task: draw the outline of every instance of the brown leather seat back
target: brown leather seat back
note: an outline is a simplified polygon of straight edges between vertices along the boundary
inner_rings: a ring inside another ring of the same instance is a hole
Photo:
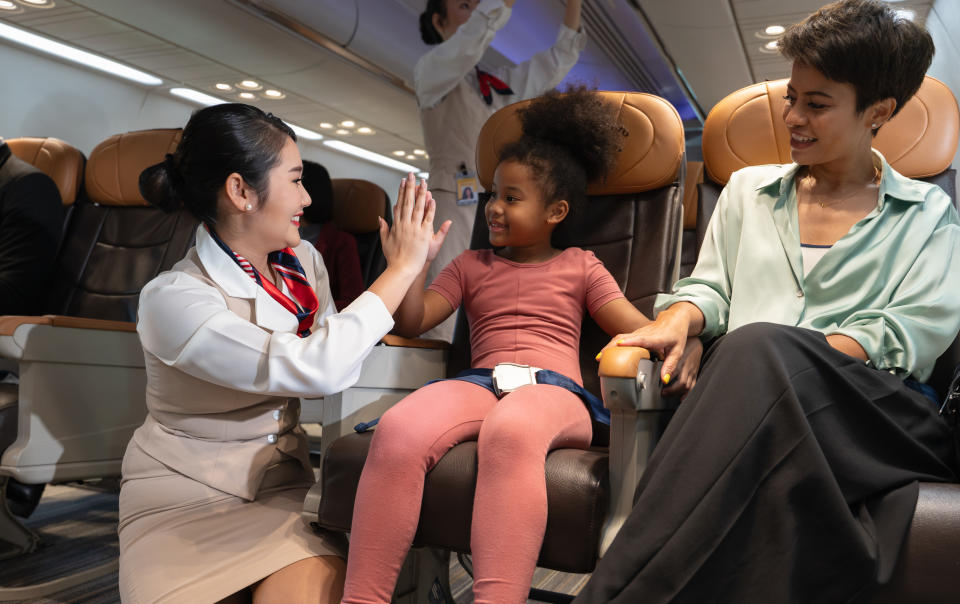
[[[64,141],[51,137],[43,138],[25,137],[12,139],[6,141],[14,155],[39,169],[49,176],[57,186],[64,206],[71,206],[77,199],[81,191],[86,160],[82,152]]]
[[[174,151],[180,137],[180,129],[142,131],[112,136],[100,144],[91,152],[85,171],[86,198],[76,204],[58,259],[47,313],[135,322],[139,292],[148,281],[183,257],[193,242],[197,221],[185,210],[169,214],[149,205],[138,192],[139,173],[149,165],[162,161],[165,154]]]
[[[782,118],[788,79],[783,79],[751,85],[728,95],[711,110],[704,124],[703,135],[703,155],[707,179],[700,187],[700,205],[711,213],[721,190],[733,172],[746,166],[791,162],[788,130]],[[905,104],[902,110],[880,129],[873,143],[895,170],[906,176],[933,183],[943,188],[957,206],[956,171],[950,167],[960,137],[960,112],[957,101],[947,86],[931,76],[926,76],[917,94]],[[939,360],[929,383],[940,393],[944,393],[953,370],[960,361],[960,338]]]
[[[364,287],[368,286],[382,273],[386,266],[379,235],[378,217],[382,217],[392,225],[392,214],[388,195],[381,187],[369,181],[357,179],[332,179],[333,197],[333,223],[342,230],[353,235],[356,238]]]
[[[554,241],[559,248],[577,246],[594,252],[615,278],[629,300],[650,317],[656,295],[670,289],[679,272],[679,254],[683,212],[682,186],[684,175],[684,134],[681,120],[673,106],[660,97],[643,93],[599,92],[620,107],[620,120],[628,131],[615,167],[605,181],[591,183],[588,188],[588,199],[584,207],[575,209],[554,233]],[[506,144],[519,138],[521,131],[516,111],[530,103],[526,100],[501,109],[488,120],[480,133],[477,149],[477,168],[480,182],[487,191],[491,189],[499,151]],[[584,385],[595,393],[599,392],[595,355],[610,338],[586,316],[581,339],[581,363]],[[451,355],[451,370],[457,372],[468,363],[465,330],[458,327]],[[489,248],[488,233],[482,207],[478,207],[471,245],[475,249]]]

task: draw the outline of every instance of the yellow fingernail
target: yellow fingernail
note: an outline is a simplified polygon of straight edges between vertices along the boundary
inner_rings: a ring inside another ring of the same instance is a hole
[[[615,343],[618,345],[622,345],[623,344],[623,340],[619,340]]]
[[[596,361],[600,361],[602,357],[603,353],[602,351],[596,355],[595,359]]]
[[[671,379],[671,376],[668,372],[666,375],[665,373],[662,379],[662,380],[664,384],[669,384],[669,383]]]

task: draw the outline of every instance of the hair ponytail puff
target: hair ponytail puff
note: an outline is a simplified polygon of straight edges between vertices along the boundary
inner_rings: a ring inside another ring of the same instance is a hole
[[[433,15],[438,14],[445,20],[446,14],[444,0],[428,0],[425,11],[420,15],[419,22],[420,31],[423,42],[429,45],[436,45],[442,43],[444,40],[433,24]]]
[[[145,169],[140,175],[138,183],[141,195],[151,204],[169,213],[179,210],[183,205],[184,181],[173,155],[167,154],[164,160]]]

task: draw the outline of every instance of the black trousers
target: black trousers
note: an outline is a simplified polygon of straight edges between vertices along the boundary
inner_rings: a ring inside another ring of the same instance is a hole
[[[682,602],[779,603],[837,603],[853,601],[890,577],[916,507],[919,481],[955,480],[952,436],[932,401],[904,385],[898,377],[872,368],[830,347],[821,333],[799,328],[760,323],[744,326],[722,337],[707,353],[697,384],[677,410],[639,483],[634,510],[575,603],[641,603]]]

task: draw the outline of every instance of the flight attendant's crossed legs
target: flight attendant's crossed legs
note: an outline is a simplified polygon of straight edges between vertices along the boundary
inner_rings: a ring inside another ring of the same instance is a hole
[[[544,469],[547,452],[556,448],[587,448],[592,437],[589,413],[579,397],[557,386],[539,384],[522,388],[498,400],[488,389],[463,381],[447,380],[421,388],[390,409],[379,422],[359,484],[352,524],[344,603],[389,603],[400,569],[415,534],[420,513],[425,475],[451,447],[461,442],[478,439],[478,476],[473,512],[471,539],[475,576],[475,603],[525,603],[546,526],[547,504]]]

